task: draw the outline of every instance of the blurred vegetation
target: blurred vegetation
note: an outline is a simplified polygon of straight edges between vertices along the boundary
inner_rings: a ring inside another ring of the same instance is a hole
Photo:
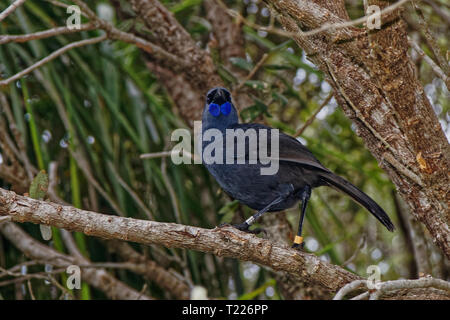
[[[112,214],[212,228],[238,214],[250,215],[252,211],[230,200],[201,165],[174,165],[169,158],[140,159],[141,154],[171,149],[170,135],[174,129],[187,126],[179,116],[173,103],[162,85],[144,64],[141,51],[133,45],[108,41],[99,44],[72,50],[33,73],[1,90],[7,96],[30,160],[37,169],[47,171],[51,162],[58,163],[58,195],[73,206]],[[322,75],[293,41],[244,26],[247,59],[234,59],[234,66],[250,71],[266,52],[269,56],[254,78],[246,82],[254,100],[254,104],[240,114],[245,122],[257,118],[292,135],[310,118],[332,90]],[[322,187],[313,193],[305,224],[306,248],[322,258],[365,276],[367,265],[380,265],[383,280],[414,276],[411,264],[412,254],[406,249],[403,232],[389,233],[362,208],[347,197]],[[394,187],[355,133],[351,124],[332,98],[300,138],[324,165],[351,181],[375,199],[398,224],[394,195]],[[251,299],[258,298],[280,299],[281,295],[271,273],[256,265],[197,252],[162,248],[166,255],[178,257],[168,265],[196,284],[205,287],[210,297]],[[2,78],[7,78],[68,43],[97,35],[99,31],[89,31],[18,44],[12,43],[0,46],[0,70]],[[0,34],[24,34],[62,25],[67,17],[65,10],[46,1],[30,0],[0,24]],[[210,29],[200,0],[163,1],[203,48],[207,45]],[[449,94],[441,80],[435,77],[428,65],[418,62],[421,79],[445,130],[449,134]],[[98,239],[78,234],[76,238],[81,251],[94,262],[118,261]],[[263,4],[253,1],[227,1],[228,5],[240,12],[249,20],[265,25],[269,23],[269,13]],[[8,268],[26,261],[26,257],[11,244],[0,238],[0,266]],[[423,7],[441,47],[448,46],[448,32],[429,6]],[[114,276],[140,291],[146,280],[130,272],[119,269],[108,269]],[[34,278],[32,282],[34,294],[38,299],[56,298],[52,286]],[[103,293],[86,286],[74,293],[77,298],[90,299],[105,298]],[[362,1],[347,1],[352,18],[363,15]],[[133,245],[137,249],[156,261],[161,257],[155,248]],[[0,287],[0,297],[14,300],[16,287],[11,285]],[[161,290],[149,282],[147,290],[154,298],[170,298]],[[96,1],[99,16],[114,10],[107,1]],[[58,230],[54,229],[51,245],[61,251],[67,251],[58,235]],[[237,80],[218,64],[220,73],[227,85],[236,84]],[[41,239],[38,226],[25,223],[24,228],[37,239]],[[289,220],[295,227],[299,214],[298,207],[286,212]],[[103,193],[94,187],[86,172],[91,174]],[[43,266],[30,266],[28,272],[42,271]],[[407,10],[408,20],[415,21],[413,10]],[[0,187],[9,188],[8,181],[0,181]],[[9,1],[1,1],[0,10],[4,10]],[[127,22],[113,20],[118,27]],[[25,297],[29,297],[23,285]],[[416,31],[411,27],[412,37]]]

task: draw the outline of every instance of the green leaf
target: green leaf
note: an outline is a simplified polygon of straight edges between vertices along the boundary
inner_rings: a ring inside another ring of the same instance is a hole
[[[274,43],[266,38],[259,36],[257,32],[251,28],[247,26],[244,26],[243,29],[246,35],[246,39],[247,38],[266,48],[271,49],[275,48],[276,46]]]
[[[169,10],[175,14],[197,5],[202,4],[200,3],[204,0],[185,0],[178,4],[177,4],[171,8]]]
[[[276,283],[275,279],[271,279],[269,280],[261,286],[257,288],[253,291],[242,295],[237,299],[240,300],[250,300],[255,298],[261,294],[265,292],[266,288],[270,286],[275,286],[276,284]]]
[[[132,28],[135,22],[135,19],[128,19],[119,23],[118,28],[118,29],[122,31],[127,32]]]
[[[253,64],[245,59],[240,57],[233,57],[228,60],[232,63],[232,65],[245,70],[250,71],[254,68]]]
[[[273,92],[272,94],[272,98],[276,101],[280,101],[280,103],[281,103],[283,107],[287,105],[288,101],[288,98],[287,98],[283,95],[277,92]]]
[[[269,65],[264,65],[264,68],[270,70],[290,70],[295,69],[291,66],[287,65],[281,65],[271,64],[267,64]]]
[[[42,200],[44,199],[46,194],[47,194],[49,183],[49,179],[47,173],[43,170],[42,169],[36,176],[33,180],[30,186],[29,193],[30,197],[34,199]]]
[[[242,118],[245,122],[251,122],[261,115],[264,115],[268,117],[272,117],[272,116],[268,111],[268,106],[264,103],[261,101],[257,99],[255,99],[255,104],[241,111],[240,114]]]
[[[223,80],[229,83],[237,83],[237,79],[233,74],[232,72],[228,70],[225,66],[219,64],[218,71],[219,74]]]
[[[223,215],[221,218],[220,223],[227,223],[231,221],[237,208],[238,208],[239,204],[238,200],[234,200],[234,201],[229,202],[224,206],[220,209],[218,213],[221,215]]]

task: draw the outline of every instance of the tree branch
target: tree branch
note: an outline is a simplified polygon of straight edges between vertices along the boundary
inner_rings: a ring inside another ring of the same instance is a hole
[[[445,74],[445,72],[429,57],[415,41],[409,38],[408,37],[408,42],[409,44],[419,55],[421,57],[427,62],[433,71],[437,76],[443,80],[448,90],[449,89],[450,91],[450,77]]]
[[[27,68],[8,78],[4,80],[0,81],[0,86],[6,86],[38,68],[68,51],[74,48],[81,47],[87,45],[94,44],[103,41],[108,38],[106,34],[105,34],[98,37],[83,40],[71,43],[55,51],[49,55],[35,63]]]
[[[293,0],[273,1],[266,0],[280,13],[279,20],[288,31],[297,33],[294,39],[308,54],[313,61],[325,74],[336,93],[335,98],[346,114],[356,124],[356,133],[362,137],[367,147],[386,171],[402,196],[411,208],[416,218],[424,224],[433,236],[433,240],[442,249],[446,256],[450,258],[450,235],[449,222],[450,212],[447,207],[449,191],[450,146],[420,82],[417,78],[407,53],[408,47],[406,28],[399,9],[390,14],[388,19],[384,19],[380,30],[373,31],[349,27],[334,31],[330,29],[322,36],[310,37],[306,38],[298,26],[298,22],[309,29],[317,28],[325,23],[336,23],[343,19],[319,4]],[[369,2],[385,9],[390,6],[389,1],[373,0]]]
[[[376,283],[377,288],[369,290],[361,295],[358,295],[358,299],[367,297],[371,300],[377,300],[391,291],[395,291],[407,289],[419,289],[434,288],[442,291],[441,296],[442,299],[449,298],[450,288],[450,283],[446,281],[429,277],[424,277],[419,279],[409,280],[404,279]],[[339,290],[333,299],[334,300],[341,300],[349,293],[363,287],[367,288],[369,281],[365,280],[356,280],[346,285]],[[421,291],[419,298],[427,299],[429,297]]]
[[[0,22],[3,20],[20,6],[27,0],[16,0],[2,12],[0,14]]]
[[[0,35],[0,44],[4,44],[14,42],[20,43],[25,42],[32,40],[42,39],[63,34],[72,33],[77,33],[81,31],[86,31],[96,29],[96,25],[91,23],[89,23],[80,25],[80,28],[58,27],[46,30],[28,34],[20,35]]]
[[[114,251],[123,259],[129,262],[133,262],[133,266],[129,268],[129,269],[142,276],[148,280],[152,281],[178,299],[189,299],[190,293],[190,288],[183,277],[183,276],[177,273],[173,270],[168,270],[160,265],[134,250],[131,245],[122,241],[115,240],[111,241],[107,241],[108,248]]]
[[[82,261],[76,258],[59,252],[47,246],[42,244],[30,236],[14,223],[8,222],[0,225],[0,230],[7,239],[28,257],[38,261],[44,261],[55,266],[65,268],[71,265],[82,265],[85,260]],[[82,279],[98,289],[104,292],[106,296],[112,299],[139,299],[146,300],[151,298],[129,287],[129,286],[118,280],[104,270],[96,268],[85,268],[81,273]]]
[[[107,215],[78,209],[49,202],[41,201],[17,195],[13,192],[0,189],[0,216],[11,216],[14,222],[30,222],[38,224],[45,224],[72,231],[77,231],[93,236],[104,238],[125,240],[149,245],[154,244],[170,247],[190,249],[253,262],[267,266],[278,271],[284,271],[310,283],[317,283],[331,291],[335,291],[347,283],[362,278],[339,267],[323,261],[311,254],[300,252],[255,236],[241,232],[231,227],[216,228],[212,230],[183,225],[142,220]]]

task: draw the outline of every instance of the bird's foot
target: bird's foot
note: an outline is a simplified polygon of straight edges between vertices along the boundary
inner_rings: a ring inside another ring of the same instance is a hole
[[[218,225],[217,228],[222,228],[227,226],[231,226],[231,224],[227,223],[222,223]]]
[[[305,251],[304,246],[304,242],[300,243],[295,243],[292,245],[292,249],[293,248],[299,251]]]
[[[258,234],[262,232],[266,233],[265,232],[265,230],[261,228],[256,228],[252,230],[248,229],[250,228],[250,225],[248,223],[244,222],[240,224],[236,224],[232,225],[234,227],[239,230],[243,231],[247,233]]]
[[[264,229],[260,228],[256,228],[252,230],[248,229],[250,228],[250,225],[248,223],[244,222],[240,224],[232,224],[231,226],[239,230],[247,233],[258,234],[262,232],[266,235],[266,231]],[[223,223],[218,226],[219,227],[230,226],[230,224],[228,223]]]

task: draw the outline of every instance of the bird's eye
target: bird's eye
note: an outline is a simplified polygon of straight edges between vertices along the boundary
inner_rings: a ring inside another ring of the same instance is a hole
[[[225,115],[228,115],[231,111],[231,104],[228,102],[226,102],[220,106],[220,112]]]
[[[216,117],[220,115],[221,109],[219,105],[214,103],[211,103],[209,106],[209,112],[215,117]]]

